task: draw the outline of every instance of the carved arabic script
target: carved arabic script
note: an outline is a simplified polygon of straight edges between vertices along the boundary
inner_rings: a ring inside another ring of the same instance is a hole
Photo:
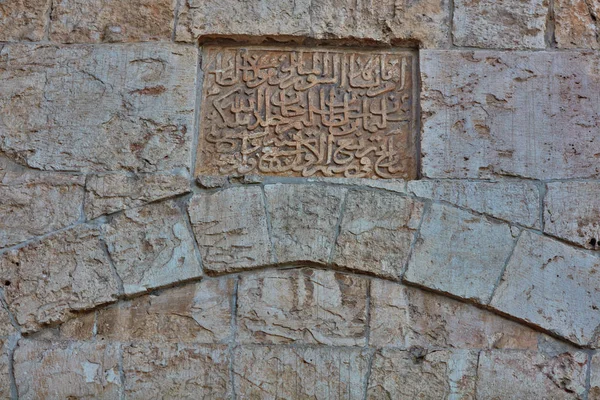
[[[202,112],[197,174],[218,174],[233,175],[256,174],[291,176],[366,177],[414,179],[416,174],[414,82],[415,56],[409,51],[355,51],[324,49],[298,50],[252,48],[210,48],[205,49],[203,60],[204,79]]]

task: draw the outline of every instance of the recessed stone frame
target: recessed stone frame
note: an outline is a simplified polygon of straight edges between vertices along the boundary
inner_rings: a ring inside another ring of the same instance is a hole
[[[203,81],[200,129],[195,175],[224,175],[231,176],[254,175],[270,175],[290,177],[349,177],[383,179],[416,179],[418,174],[418,52],[413,49],[381,49],[313,47],[251,46],[221,46],[209,45],[203,47],[202,61]]]

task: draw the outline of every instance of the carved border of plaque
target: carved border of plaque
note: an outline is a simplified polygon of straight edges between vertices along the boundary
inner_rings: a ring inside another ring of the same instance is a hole
[[[417,144],[418,116],[417,51],[380,49],[374,50],[318,47],[204,46],[202,56],[203,84],[199,139],[195,175],[255,175],[385,178],[415,179],[417,175]]]

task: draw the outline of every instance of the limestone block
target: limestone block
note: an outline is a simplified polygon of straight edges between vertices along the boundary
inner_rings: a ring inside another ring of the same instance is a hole
[[[191,345],[137,343],[124,347],[123,368],[125,379],[124,398],[141,399],[159,398],[170,399],[230,399],[232,394],[229,372],[230,359],[226,345]]]
[[[13,326],[8,312],[4,305],[0,304],[0,337],[5,337],[11,334],[16,332],[16,330]]]
[[[590,367],[590,386],[588,400],[600,400],[600,353],[595,353],[592,357]]]
[[[370,345],[378,347],[387,346],[405,348],[419,347],[424,348],[488,349],[497,348],[536,350],[540,334],[530,328],[503,318],[495,314],[455,300],[419,289],[405,286],[397,283],[380,280],[372,280],[370,295]]]
[[[592,341],[594,346],[598,345],[597,333],[600,325],[600,314],[597,310],[600,306],[600,259],[583,251],[578,250],[552,239],[525,231],[520,238],[490,305],[503,312],[539,326],[580,345],[585,345]]]
[[[286,184],[265,185],[265,192],[267,200],[267,207],[272,226],[272,238],[277,260],[281,263],[299,261],[328,262],[335,239],[337,223],[339,219],[343,199],[347,190],[340,187],[329,187],[313,185]]]
[[[493,48],[516,49],[522,48],[539,49],[546,47],[545,38],[547,15],[549,11],[548,0],[510,0],[506,1],[482,0],[458,0],[454,2],[453,25],[453,32],[454,44],[459,46]]]
[[[485,304],[489,301],[495,286],[502,273],[506,261],[514,246],[514,240],[509,226],[453,207],[433,203],[429,212],[425,214],[419,235],[409,262],[408,269],[404,277],[408,281],[464,298],[472,299]]]
[[[104,339],[127,342],[132,341],[194,343],[217,343],[226,341],[231,335],[231,304],[234,287],[234,279],[227,278],[207,279],[180,287],[167,289],[157,294],[142,296],[98,311],[97,324],[97,336]]]
[[[368,351],[360,348],[353,349],[334,347],[318,347],[302,348],[282,346],[239,346],[234,353],[234,379],[237,399],[298,399],[302,398],[336,400],[346,399],[353,400],[363,399],[369,360]]]
[[[382,349],[375,354],[368,386],[367,399],[415,399],[452,398],[465,399],[474,398],[477,361],[477,352],[466,350],[441,350],[429,352],[416,349],[412,351]]]
[[[202,257],[203,265],[206,270],[221,273],[267,265],[272,263],[272,253],[268,230],[266,212],[261,187],[235,187],[212,193],[200,193],[191,199],[188,210],[192,226]]]
[[[596,182],[553,182],[547,184],[547,191],[544,201],[544,232],[591,249],[598,249],[600,245],[600,204],[598,196],[600,192],[600,184]]]
[[[237,306],[238,336],[240,343],[313,343],[333,345],[364,345],[366,332],[366,308],[368,281],[362,278],[329,271],[305,269],[267,271],[241,277],[239,285]]]
[[[597,161],[600,150],[600,142],[595,134],[597,126],[597,106],[596,95],[600,89],[600,58],[594,53],[567,52],[427,51],[420,52],[422,81],[421,104],[423,114],[422,157],[423,173],[425,177],[451,178],[507,176],[518,176],[539,179],[596,178],[600,176],[600,165]]]
[[[308,182],[316,182],[328,184],[333,184],[363,188],[367,187],[376,189],[380,189],[391,192],[407,194],[407,181],[403,179],[380,179],[358,178],[350,178],[342,177],[344,178],[324,177],[312,177],[307,179]]]
[[[40,329],[41,325],[58,323],[68,319],[72,311],[79,311],[95,307],[101,304],[115,301],[118,291],[116,279],[98,237],[98,230],[81,224],[76,228],[53,235],[43,240],[3,254],[0,258],[0,281],[4,286],[4,294],[9,308],[24,332]]]
[[[554,3],[555,27],[555,39],[558,48],[573,48],[600,49],[600,25],[598,21],[600,17],[600,3],[596,1],[578,0],[556,0]]]
[[[533,228],[540,228],[540,196],[538,188],[532,182],[524,181],[498,181],[494,182],[482,181],[448,180],[420,180],[408,182],[408,192],[417,196],[447,202],[460,207],[466,208],[501,219]]]
[[[84,342],[53,342],[21,339],[15,352],[14,361],[15,378],[19,399],[63,398],[112,399],[117,399],[122,384],[119,372],[119,350],[117,344]]]
[[[195,97],[194,84],[196,76],[197,50],[193,47],[162,43],[149,44],[56,46],[52,45],[8,45],[0,49],[0,150],[19,162],[32,167],[46,170],[150,172],[189,168]]]
[[[127,1],[109,0],[97,0],[93,1],[79,0],[62,0],[54,4],[52,10],[50,39],[55,42],[78,43],[111,42],[136,42],[154,40],[170,40],[173,28],[175,0],[131,0]]]
[[[13,0],[0,3],[0,42],[7,41],[19,41],[23,40],[34,41],[41,41],[44,37],[48,22],[46,16],[51,6],[52,0]]]
[[[78,221],[81,216],[81,210],[83,202],[83,193],[84,177],[49,173],[0,171],[0,235],[0,248],[16,244],[36,236],[42,235],[68,226]]]
[[[59,326],[57,338],[61,340],[81,340],[79,341],[90,340],[93,338],[95,332],[96,318],[96,312],[92,311],[84,314],[79,314],[74,318],[67,321]]]
[[[114,217],[109,223],[102,225],[102,230],[112,259],[123,283],[125,294],[131,294],[143,292],[150,289],[201,276],[202,270],[194,248],[193,238],[185,220],[182,211],[174,201],[167,201],[129,210]]]
[[[89,220],[105,214],[110,214],[118,211],[141,206],[146,203],[188,192],[190,188],[190,181],[185,175],[171,174],[154,174],[140,175],[111,174],[107,175],[92,175],[87,178],[85,204],[85,214]]]
[[[9,348],[8,350],[9,342],[7,339],[0,339],[0,399],[5,400],[11,399],[10,373],[9,362]]]
[[[477,384],[477,399],[571,399],[584,399],[587,362],[587,354],[580,352],[563,353],[554,357],[550,357],[543,353],[527,351],[514,351],[493,350],[489,351],[482,351],[479,358]]]
[[[334,264],[353,270],[361,271],[387,278],[399,279],[408,259],[409,251],[421,218],[423,204],[410,199],[391,194],[368,191],[350,191],[348,195],[333,259]]]

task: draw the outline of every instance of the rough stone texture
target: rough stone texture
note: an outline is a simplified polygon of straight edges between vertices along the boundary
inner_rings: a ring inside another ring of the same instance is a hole
[[[600,192],[600,182],[554,182],[547,184],[547,191],[544,201],[544,232],[591,249],[600,249],[600,204],[598,196]]]
[[[600,3],[596,1],[582,0],[555,0],[554,4],[555,26],[555,39],[558,48],[577,48],[600,49],[600,25],[598,21],[600,17]]]
[[[584,398],[587,363],[587,355],[583,352],[563,353],[554,357],[550,357],[542,353],[526,351],[511,351],[494,350],[481,352],[479,356],[476,399],[580,399]]]
[[[0,216],[0,248],[16,244],[36,236],[45,234],[68,226],[78,221],[81,215],[84,191],[84,176],[61,175],[49,173],[27,172],[4,172],[0,170]]]
[[[590,374],[590,384],[589,395],[588,400],[600,400],[600,353],[595,353],[592,357],[591,362],[590,369],[591,367]]]
[[[202,256],[203,265],[206,270],[220,273],[272,264],[272,252],[262,191],[260,187],[236,187],[213,193],[202,193],[193,197],[189,204],[188,211],[193,230]]]
[[[430,288],[468,299],[472,299],[485,304],[489,301],[495,286],[502,273],[506,261],[514,246],[514,242],[509,225],[491,221],[483,217],[445,205],[432,204],[429,212],[425,214],[418,238],[409,262],[407,271],[404,277],[407,281],[420,284]]]
[[[0,42],[5,41],[17,41],[21,40],[34,41],[39,41],[43,39],[47,28],[47,16],[48,11],[51,6],[52,0],[11,0],[0,3]]]
[[[20,162],[34,168],[51,170],[86,171],[104,171],[115,170],[139,172],[150,172],[180,168],[189,168],[195,95],[194,84],[196,74],[197,50],[189,46],[154,43],[156,44],[55,46],[51,45],[7,45],[0,49],[0,150]]]
[[[592,341],[592,345],[598,346],[598,332],[600,324],[600,263],[599,258],[549,238],[525,231],[521,236],[500,283],[490,304],[494,308],[542,327],[578,344],[584,345]]]
[[[366,350],[329,347],[293,348],[282,346],[241,346],[234,351],[234,376],[237,398],[242,399],[324,399],[343,399],[356,400],[363,399],[368,367],[369,355]]]
[[[494,182],[451,180],[420,180],[408,182],[408,192],[420,197],[448,202],[461,207],[466,208],[504,220],[539,229],[540,223],[540,192],[536,185],[531,182],[521,181],[502,181]]]
[[[184,218],[183,212],[174,201],[167,201],[125,211],[125,212],[114,217],[110,223],[102,225],[102,230],[112,259],[123,284],[125,294],[141,293],[150,289],[201,276],[202,270],[194,248],[193,238]]]
[[[21,339],[14,355],[15,377],[19,399],[67,398],[72,399],[118,399],[119,390],[122,384],[119,373],[119,364],[118,345],[105,343],[75,342],[52,342]]]
[[[211,346],[168,344],[157,345],[153,344],[134,344],[124,348],[123,369],[125,377],[125,386],[124,390],[125,398],[140,399],[160,398],[165,399],[231,399],[231,387],[229,373],[230,362],[227,347],[215,345]]]
[[[71,311],[83,310],[114,301],[118,291],[116,279],[100,243],[97,230],[87,226],[79,226],[73,229],[53,235],[40,242],[33,243],[19,249],[10,251],[0,256],[0,281],[4,286],[4,292],[7,304],[23,331],[37,330],[42,325],[60,322],[69,318]]]
[[[537,350],[539,333],[520,324],[507,320],[492,313],[452,299],[396,283],[379,280],[372,280],[370,294],[370,345],[378,347],[390,346],[404,348],[438,348],[478,349],[493,348]]]
[[[13,326],[8,312],[4,306],[4,305],[0,304],[0,337],[6,337],[11,334],[16,332],[16,330]]]
[[[61,0],[54,3],[51,16],[51,28],[50,37],[52,41],[71,43],[116,42],[135,42],[153,40],[170,40],[173,29],[174,10],[176,1],[172,0],[131,0],[127,1],[109,0],[97,0],[93,1],[81,0]]]
[[[549,11],[548,0],[509,0],[505,1],[483,0],[454,0],[453,35],[455,45],[473,47],[516,49],[523,48],[540,49],[546,47],[545,38],[547,15]]]
[[[267,208],[271,218],[273,244],[277,259],[280,263],[299,261],[328,262],[335,239],[337,225],[340,215],[343,199],[346,193],[346,189],[338,187],[329,187],[313,185],[303,185],[278,184],[264,186],[267,200]]]
[[[88,219],[92,219],[102,215],[140,206],[146,203],[188,192],[190,188],[189,178],[184,175],[170,174],[129,175],[121,174],[111,174],[109,175],[92,175],[88,177],[86,183],[85,214]]]
[[[407,262],[410,248],[420,221],[423,208],[423,204],[410,199],[391,194],[363,191],[351,191],[348,195],[333,259],[333,263],[351,269],[370,273],[387,278],[398,279]]]
[[[383,349],[375,354],[368,387],[367,399],[417,399],[450,398],[465,399],[474,398],[477,360],[477,352],[468,350],[458,351],[441,350],[430,352],[392,350]]]
[[[421,71],[422,81],[421,104],[424,117],[422,141],[422,156],[423,174],[428,177],[458,178],[500,175],[520,176],[539,179],[600,177],[600,142],[596,136],[597,114],[597,94],[600,89],[600,59],[596,54],[567,52],[429,51],[421,51]]]
[[[238,335],[240,343],[292,343],[296,342],[335,345],[364,345],[366,340],[366,299],[369,280],[335,272],[307,269],[294,270],[268,271],[242,277],[239,284],[237,305]]]
[[[182,343],[217,343],[229,340],[231,332],[231,304],[234,287],[234,280],[229,278],[203,280],[199,283],[189,284],[182,287],[167,289],[157,295],[147,295],[98,311],[97,324],[97,334],[100,338],[117,341],[177,342]]]

